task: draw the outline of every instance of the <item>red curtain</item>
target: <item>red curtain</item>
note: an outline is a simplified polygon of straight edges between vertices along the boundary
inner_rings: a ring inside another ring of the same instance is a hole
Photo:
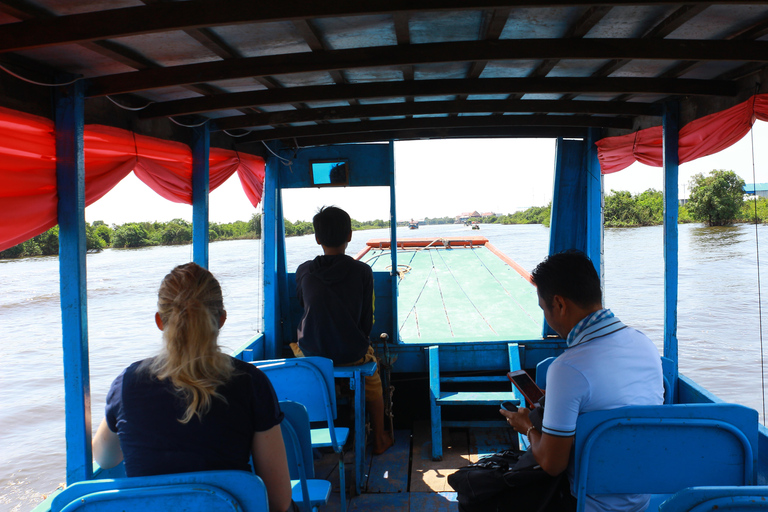
[[[56,162],[53,121],[0,107],[0,252],[41,233],[57,224]],[[86,207],[98,200],[132,171],[146,184],[163,197],[174,202],[192,204],[191,174],[192,170],[192,157],[190,148],[183,144],[140,135],[125,130],[99,125],[87,125],[84,132],[84,144]],[[253,206],[257,207],[262,197],[265,163],[261,157],[211,147],[209,164],[210,174],[210,190],[214,190],[237,171],[246,196]]]
[[[683,127],[679,134],[679,159],[681,164],[692,161],[698,158],[714,154],[734,144],[747,134],[756,120],[768,121],[768,93],[754,96],[742,103],[723,111],[694,120]],[[650,166],[661,167],[663,163],[662,150],[662,127],[657,126],[626,135],[602,139],[596,143],[598,147],[598,157],[603,175],[621,171],[636,161]]]

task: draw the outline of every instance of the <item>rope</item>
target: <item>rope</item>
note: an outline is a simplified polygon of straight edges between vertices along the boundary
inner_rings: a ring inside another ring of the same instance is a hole
[[[134,108],[135,107],[129,107],[121,104],[108,95],[105,97],[112,103],[118,107],[125,110],[130,111],[140,111],[145,109],[156,101],[150,101],[143,106]]]
[[[755,224],[756,261],[757,271],[758,302],[759,322],[759,333],[761,361],[761,381],[762,403],[763,421],[765,421],[766,415],[765,382],[765,368],[763,339],[762,316],[761,286],[760,271],[759,246],[759,239],[758,230],[759,222],[757,209],[758,197],[755,189],[754,212]],[[752,166],[753,182],[753,187],[756,187],[755,155],[754,150],[754,129],[753,126],[750,130]],[[754,116],[754,100],[753,102],[753,118]]]
[[[480,256],[478,252],[473,250],[473,253],[477,258],[480,263],[490,275],[494,278],[504,291],[514,302],[528,317],[530,320],[536,324],[538,323],[513,295],[509,292],[501,281],[485,263]]]

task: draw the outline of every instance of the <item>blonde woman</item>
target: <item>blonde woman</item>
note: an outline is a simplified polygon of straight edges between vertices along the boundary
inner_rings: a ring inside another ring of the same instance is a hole
[[[265,374],[253,366],[222,353],[217,343],[218,334],[226,319],[220,285],[210,272],[193,262],[175,267],[164,279],[158,292],[158,311],[154,318],[163,335],[163,349],[158,356],[134,363],[123,371],[114,381],[107,396],[105,419],[101,422],[93,441],[94,458],[104,468],[114,467],[124,459],[127,477],[197,471],[231,469],[250,471],[249,458],[253,456],[254,470],[266,484],[271,512],[294,511],[286,456],[279,423],[283,418],[273,389]]]

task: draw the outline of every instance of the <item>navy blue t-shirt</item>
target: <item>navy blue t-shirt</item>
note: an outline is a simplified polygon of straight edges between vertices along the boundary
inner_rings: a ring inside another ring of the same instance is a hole
[[[233,358],[235,372],[229,382],[216,391],[226,398],[226,403],[218,398],[213,398],[211,410],[200,421],[196,415],[186,424],[179,423],[186,409],[186,402],[174,390],[169,378],[163,381],[150,376],[149,372],[141,367],[141,361],[134,363],[123,371],[114,381],[107,396],[105,416],[110,431],[117,432],[124,457],[126,473],[128,477],[198,471],[232,469],[250,471],[249,463],[253,433],[268,430],[281,422],[283,418],[273,387],[264,373],[253,365]]]

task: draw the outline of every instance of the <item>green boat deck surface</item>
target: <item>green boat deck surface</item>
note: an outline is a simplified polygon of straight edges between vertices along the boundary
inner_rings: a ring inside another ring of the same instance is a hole
[[[541,337],[543,317],[539,306],[535,287],[515,270],[484,246],[450,248],[439,247],[399,249],[397,257],[400,274],[398,306],[398,326],[402,343],[419,343],[477,341],[494,341],[536,339]],[[388,271],[390,263],[389,250],[373,249],[362,258],[376,271]]]

